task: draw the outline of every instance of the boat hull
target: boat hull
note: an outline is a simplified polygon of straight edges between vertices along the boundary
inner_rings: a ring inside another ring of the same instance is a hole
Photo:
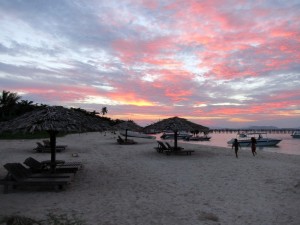
[[[153,136],[142,133],[130,131],[127,131],[127,137],[143,138],[151,139],[155,139],[155,136]],[[120,132],[121,135],[126,136],[126,132],[124,131]]]
[[[164,139],[174,139],[174,134],[172,133],[165,133],[159,138]],[[179,134],[181,133],[177,134],[177,139],[186,139],[192,136],[193,135],[187,134]]]
[[[294,138],[300,138],[300,131],[295,131],[291,136]]]
[[[257,147],[270,146],[275,146],[282,140],[278,139],[258,139],[260,140],[256,140],[256,145]],[[238,138],[238,141],[241,147],[250,147],[251,145],[251,141],[250,139],[244,140],[239,140]],[[232,144],[234,140],[233,138],[232,140],[231,140],[226,143],[231,144]]]
[[[184,139],[187,141],[210,141],[211,137],[202,136],[204,137],[202,137],[200,136],[196,137],[191,137]]]

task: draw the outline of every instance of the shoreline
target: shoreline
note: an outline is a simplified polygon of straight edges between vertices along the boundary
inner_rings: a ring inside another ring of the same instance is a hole
[[[72,134],[57,139],[57,144],[69,145],[65,151],[57,154],[57,159],[83,162],[84,168],[76,174],[74,182],[61,192],[48,191],[20,190],[13,193],[3,194],[3,186],[0,186],[0,217],[15,214],[44,220],[46,212],[58,213],[75,214],[90,224],[117,224],[121,225],[144,224],[184,225],[189,224],[260,224],[295,225],[300,223],[299,215],[300,211],[300,156],[279,153],[259,152],[256,158],[252,156],[251,151],[243,150],[239,151],[239,159],[235,158],[233,150],[221,147],[200,145],[187,143],[179,143],[186,149],[196,150],[191,156],[181,155],[167,155],[155,152],[156,140],[135,138],[138,144],[134,145],[119,145],[116,140],[118,135],[95,132],[95,133]],[[9,162],[22,162],[30,156],[40,160],[50,160],[50,153],[35,153],[32,149],[36,146],[35,142],[41,140],[0,140],[0,177],[7,175],[3,165]],[[79,157],[71,157],[75,152]]]
[[[277,139],[281,139],[281,142],[275,146],[257,147],[257,151],[260,152],[266,152],[279,153],[293,155],[300,155],[299,147],[300,145],[300,139],[293,138],[288,134],[274,134],[272,135],[268,135],[268,137]],[[206,143],[202,143],[200,142],[195,144],[214,146],[224,147],[227,148],[231,148],[231,146],[227,145],[227,141],[234,137],[234,135],[230,133],[224,133],[226,134],[220,133],[222,134],[216,134],[212,135],[212,139],[208,142]],[[242,147],[242,149],[250,149],[250,147]]]

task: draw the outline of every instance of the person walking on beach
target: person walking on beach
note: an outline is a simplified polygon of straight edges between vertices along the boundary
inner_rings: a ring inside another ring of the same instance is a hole
[[[257,154],[256,151],[256,141],[255,137],[251,137],[251,148],[253,156],[255,156]]]
[[[234,147],[235,151],[236,158],[238,158],[238,152],[239,148],[241,148],[240,144],[237,139],[235,139],[232,145],[232,150]]]

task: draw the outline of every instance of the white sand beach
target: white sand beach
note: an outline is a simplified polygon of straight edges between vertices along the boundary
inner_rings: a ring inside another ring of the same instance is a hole
[[[20,215],[40,219],[44,219],[47,213],[74,214],[83,219],[90,225],[199,225],[203,224],[242,225],[300,225],[300,156],[269,153],[259,151],[257,156],[253,157],[250,150],[240,150],[238,159],[235,158],[233,150],[223,148],[198,145],[193,145],[186,143],[179,145],[187,149],[192,149],[196,151],[190,156],[182,155],[167,155],[158,153],[153,149],[157,145],[155,140],[135,138],[138,144],[134,145],[119,145],[116,141],[117,136],[109,133],[105,136],[100,132],[83,134],[73,134],[57,139],[57,144],[69,145],[66,150],[57,154],[57,159],[83,162],[84,168],[76,174],[74,181],[63,191],[58,192],[54,191],[19,190],[7,194],[3,194],[3,186],[0,186],[0,216],[7,215]],[[9,162],[22,162],[30,156],[40,160],[50,159],[50,153],[37,153],[32,150],[36,145],[36,140],[0,140],[0,177],[7,175],[3,165]],[[72,153],[78,153],[78,157],[73,157]]]

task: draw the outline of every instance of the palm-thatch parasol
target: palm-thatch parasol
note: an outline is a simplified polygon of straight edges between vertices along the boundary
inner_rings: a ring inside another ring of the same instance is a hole
[[[68,109],[61,106],[49,106],[44,108],[38,109],[24,114],[12,120],[5,122],[0,123],[0,132],[18,132],[31,133],[39,131],[46,131],[50,134],[51,157],[51,168],[53,172],[55,170],[56,152],[56,137],[59,132],[76,132],[97,131],[101,131],[105,130],[108,126],[98,117],[86,114],[80,111],[77,111],[73,109]]]
[[[127,132],[128,130],[131,131],[139,132],[142,131],[143,128],[134,122],[135,121],[127,120],[129,121],[122,122],[118,124],[116,124],[113,128],[120,130],[125,130],[125,141],[127,141]]]
[[[174,148],[177,149],[177,137],[178,131],[182,130],[186,131],[190,131],[190,132],[194,131],[207,132],[209,131],[209,128],[192,122],[186,119],[178,117],[171,117],[173,118],[168,118],[157,122],[148,126],[144,127],[144,131],[155,130],[161,130],[159,131],[168,130],[172,130],[174,133]]]

